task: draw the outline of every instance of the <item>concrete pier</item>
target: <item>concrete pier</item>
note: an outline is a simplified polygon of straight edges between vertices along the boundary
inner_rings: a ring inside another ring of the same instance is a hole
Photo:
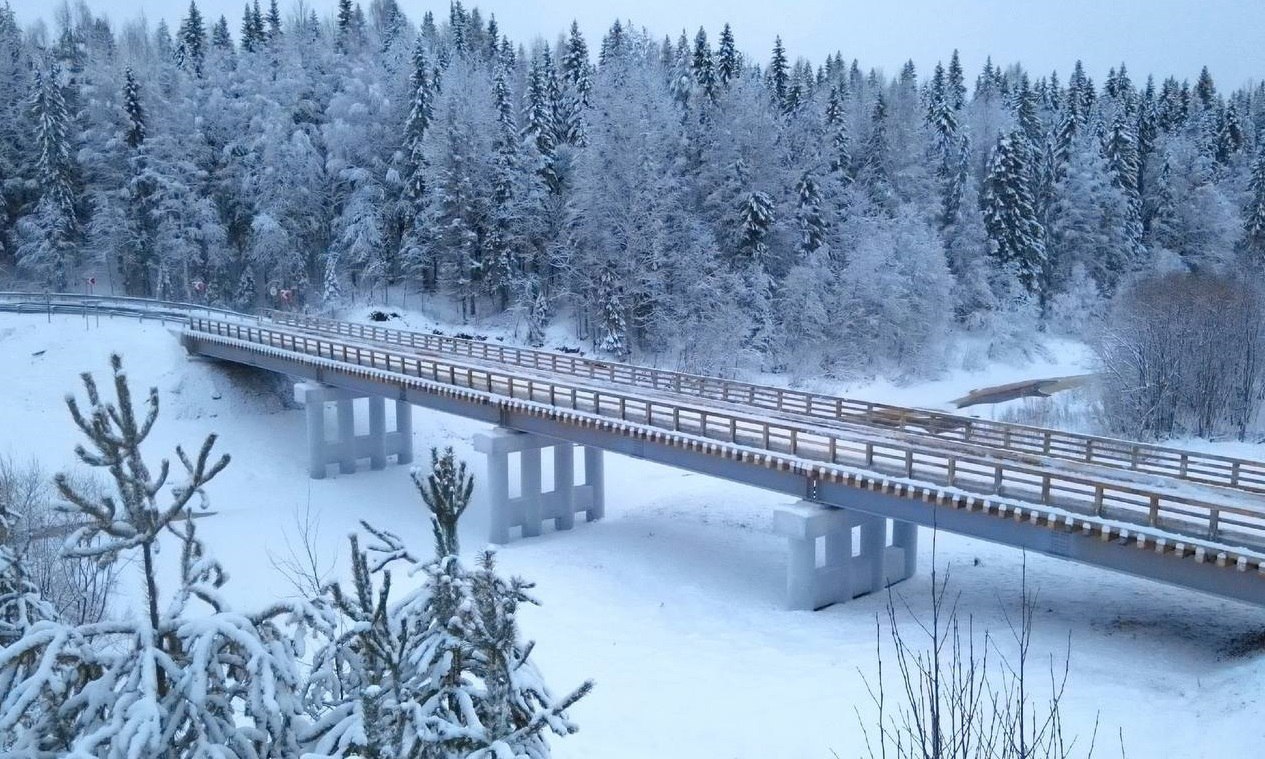
[[[585,483],[575,483],[575,444],[504,428],[497,428],[490,433],[477,434],[474,439],[475,450],[485,455],[488,499],[491,511],[489,542],[502,545],[510,541],[512,528],[518,528],[521,537],[540,536],[545,520],[552,520],[555,530],[572,530],[577,512],[585,512],[586,521],[595,521],[604,515],[603,461],[602,450],[583,446]],[[545,493],[542,486],[542,450],[551,449],[553,456],[553,488]],[[518,495],[510,496],[510,455],[518,457]]]
[[[778,508],[774,514],[774,531],[788,539],[787,607],[794,610],[815,610],[883,589],[915,574],[917,558],[917,526],[806,501]],[[892,523],[892,542],[888,543],[888,522]]]
[[[411,404],[396,400],[395,430],[386,430],[386,399],[380,396],[361,395],[313,382],[301,382],[294,386],[295,399],[306,407],[308,439],[309,474],[314,479],[324,479],[329,464],[337,464],[341,474],[354,474],[360,460],[368,459],[370,469],[385,469],[388,457],[394,455],[398,464],[410,464],[413,459]],[[368,410],[368,434],[357,435],[355,430],[356,412],[358,401]],[[326,410],[329,403],[336,405],[336,427],[334,439],[330,440],[326,432]]]

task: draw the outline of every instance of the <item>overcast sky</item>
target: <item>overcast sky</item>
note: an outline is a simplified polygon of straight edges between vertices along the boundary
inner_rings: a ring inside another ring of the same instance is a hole
[[[913,58],[922,75],[957,47],[972,78],[988,54],[1001,63],[1021,61],[1029,70],[1044,73],[1056,68],[1064,78],[1076,58],[1083,59],[1097,81],[1122,59],[1139,85],[1147,73],[1194,79],[1202,65],[1208,65],[1222,90],[1265,78],[1265,0],[797,0],[790,2],[739,0],[487,0],[477,3],[484,13],[494,12],[503,30],[518,42],[542,35],[553,39],[575,17],[593,47],[614,18],[629,18],[660,36],[705,26],[713,43],[723,22],[732,24],[740,49],[764,62],[776,34],[781,35],[792,57],[805,56],[816,62],[838,49],[848,58],[858,58],[863,68],[878,67],[894,75],[905,59]],[[143,12],[153,21],[165,16],[173,27],[187,9],[187,0],[87,0],[89,6],[116,22]],[[240,24],[242,0],[199,0],[199,7],[210,20],[226,14],[235,33]],[[414,22],[427,8],[444,18],[449,3],[426,0],[398,0]],[[23,21],[32,21],[53,4],[48,0],[9,0]],[[331,13],[336,0],[307,0],[320,13]],[[284,11],[294,0],[280,0]]]

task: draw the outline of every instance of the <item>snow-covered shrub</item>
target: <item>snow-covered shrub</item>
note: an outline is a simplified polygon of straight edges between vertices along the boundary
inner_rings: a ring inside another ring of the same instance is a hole
[[[457,555],[457,520],[470,500],[473,482],[448,448],[441,454],[432,450],[432,472],[424,478],[416,472],[413,479],[429,509],[435,538],[435,557],[427,561],[415,557],[395,534],[361,524],[377,541],[366,550],[351,536],[353,585],[348,591],[335,583],[327,595],[343,618],[342,630],[317,652],[307,695],[310,712],[320,715],[307,737],[314,757],[514,759],[542,759],[551,755],[544,731],[566,736],[578,728],[566,717],[566,710],[591,690],[588,682],[561,699],[553,697],[530,658],[533,644],[520,641],[516,618],[518,605],[535,602],[527,593],[531,585],[518,579],[506,580],[497,575],[492,551],[483,552],[474,571],[464,568]],[[425,577],[423,587],[393,599],[391,565],[398,562]]]

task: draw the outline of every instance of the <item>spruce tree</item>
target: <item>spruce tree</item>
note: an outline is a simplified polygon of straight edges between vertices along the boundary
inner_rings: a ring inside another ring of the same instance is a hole
[[[187,68],[198,77],[202,77],[205,60],[206,48],[206,31],[202,16],[197,7],[195,0],[190,1],[188,14],[182,22],[178,32],[177,58],[179,63]]]
[[[1244,221],[1244,240],[1250,263],[1259,268],[1265,268],[1265,140],[1262,140],[1252,166],[1248,190],[1249,199],[1243,213]]]
[[[880,208],[888,208],[896,197],[891,182],[891,167],[892,159],[888,135],[888,111],[885,97],[880,93],[876,98],[871,114],[869,134],[864,145],[862,175],[858,178],[863,180],[873,203]]]
[[[1046,260],[1043,230],[1037,217],[1033,196],[1031,167],[1027,163],[1030,152],[1023,146],[1024,138],[1019,132],[1012,132],[999,138],[991,154],[980,200],[992,255],[998,270],[1016,278],[1028,294],[1040,296]]]
[[[822,200],[815,180],[811,174],[806,172],[801,177],[796,186],[797,203],[796,218],[800,236],[798,250],[801,257],[806,258],[824,246],[826,237],[826,224],[822,214]]]
[[[785,50],[779,34],[775,39],[772,55],[766,76],[767,83],[775,100],[780,106],[785,107],[789,91],[790,80],[789,73],[789,66]]]
[[[546,731],[565,736],[577,730],[565,712],[592,689],[590,681],[561,699],[552,696],[530,658],[533,645],[522,641],[516,620],[519,606],[536,603],[526,592],[533,586],[518,579],[505,580],[496,573],[493,552],[483,551],[473,572],[465,568],[456,553],[458,518],[468,505],[473,483],[448,448],[442,454],[432,449],[432,469],[424,480],[417,471],[413,476],[428,506],[435,537],[435,556],[428,561],[414,556],[398,536],[361,522],[375,542],[363,550],[356,535],[351,537],[353,586],[349,592],[336,583],[326,591],[347,632],[334,636],[316,653],[308,696],[310,708],[321,715],[306,737],[317,756],[377,759],[424,759],[516,757],[549,758]],[[426,582],[422,590],[393,598],[391,566],[397,562],[421,572]]]
[[[267,28],[266,34],[268,42],[275,43],[282,35],[282,21],[279,10],[278,4],[278,0],[270,0],[269,7],[266,18]]]
[[[127,67],[124,73],[125,82],[123,95],[126,118],[125,141],[129,148],[136,149],[140,147],[144,141],[147,133],[146,116],[140,97],[140,87],[131,68]]]
[[[573,89],[580,97],[580,104],[587,107],[592,86],[591,67],[587,45],[581,33],[577,22],[573,20],[569,31],[562,62],[562,70],[565,83]]]
[[[700,26],[694,40],[692,67],[696,84],[708,99],[714,99],[716,95],[718,86],[711,48],[704,28]]]
[[[258,48],[261,41],[256,36],[255,25],[250,4],[246,3],[244,7],[240,33],[240,43],[243,52],[250,53],[255,52]]]
[[[964,107],[966,91],[964,70],[960,62],[959,51],[954,49],[946,75],[946,99],[950,108],[955,112],[959,111]]]
[[[847,100],[846,84],[841,81],[831,89],[825,116],[831,139],[829,167],[831,175],[841,188],[845,188],[852,183],[852,165],[851,142],[845,109]]]
[[[739,207],[740,241],[741,251],[748,260],[758,265],[762,265],[768,249],[768,238],[775,219],[773,202],[769,195],[762,191],[752,191],[743,197]]]
[[[66,287],[76,255],[78,228],[74,182],[75,169],[71,155],[71,122],[56,66],[34,72],[33,90],[29,102],[29,112],[33,125],[32,144],[35,154],[34,171],[40,193],[34,211],[18,222],[20,241],[17,251],[18,263],[48,286],[60,291]]]
[[[716,76],[722,86],[726,86],[739,76],[741,65],[740,56],[736,48],[735,40],[730,26],[727,22],[722,29],[719,39],[716,57]]]
[[[228,30],[228,19],[221,15],[215,22],[214,26],[211,27],[211,49],[218,50],[222,53],[233,53],[233,37]]]
[[[349,52],[355,24],[355,16],[351,0],[338,0],[336,19],[336,49],[343,54]]]

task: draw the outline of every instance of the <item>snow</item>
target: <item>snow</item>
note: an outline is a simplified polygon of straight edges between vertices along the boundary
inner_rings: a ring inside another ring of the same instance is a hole
[[[524,634],[538,641],[536,659],[554,692],[564,692],[592,676],[596,690],[571,710],[581,732],[553,742],[555,757],[630,759],[650,756],[785,757],[857,756],[864,753],[856,712],[873,713],[861,675],[874,679],[875,625],[885,614],[886,598],[878,595],[813,613],[784,611],[785,544],[772,531],[772,511],[785,497],[608,453],[606,520],[509,544],[500,551],[500,567],[536,582],[542,607],[521,610]],[[0,455],[38,459],[51,471],[72,466],[75,431],[62,401],[85,369],[105,377],[109,351],[119,351],[136,387],[158,386],[163,408],[148,451],[150,457],[173,456],[175,444],[195,445],[211,431],[235,461],[207,488],[216,516],[198,522],[199,533],[231,575],[224,592],[236,608],[248,608],[295,592],[269,562],[296,541],[296,515],[308,509],[320,518],[320,551],[346,567],[345,537],[362,518],[397,533],[417,549],[430,545],[430,530],[405,466],[312,482],[307,478],[303,413],[288,408],[259,377],[188,357],[164,326],[120,318],[86,324],[82,318],[0,314],[0,364],[8,368],[0,414]],[[1129,756],[1255,754],[1265,737],[1261,714],[1265,656],[1259,644],[1265,611],[1041,556],[1027,556],[1028,581],[1038,589],[1034,672],[1043,677],[1046,653],[1060,659],[1070,639],[1071,665],[1064,706],[1069,729],[1087,739],[1097,715],[1099,752],[1113,756],[1120,727]],[[961,610],[975,617],[976,627],[1004,634],[1003,608],[1015,613],[1023,556],[1017,551],[943,533],[933,542],[939,569],[948,568]],[[939,409],[973,387],[1026,378],[1076,373],[1086,367],[1084,351],[1071,343],[1047,344],[1047,358],[1023,366],[982,365],[918,385],[872,384],[847,388],[848,395]],[[415,419],[419,458],[430,445],[453,445],[480,478],[483,463],[472,450],[472,438],[484,425],[417,409]],[[932,540],[924,533],[919,575],[897,588],[916,612],[926,610]],[[463,525],[463,544],[473,551],[486,540],[486,507],[476,480],[476,501]],[[1261,458],[1262,446],[1199,444],[1202,449]],[[561,345],[564,335],[552,334],[547,345]],[[174,566],[177,551],[159,557]],[[495,334],[482,326],[467,331]]]

